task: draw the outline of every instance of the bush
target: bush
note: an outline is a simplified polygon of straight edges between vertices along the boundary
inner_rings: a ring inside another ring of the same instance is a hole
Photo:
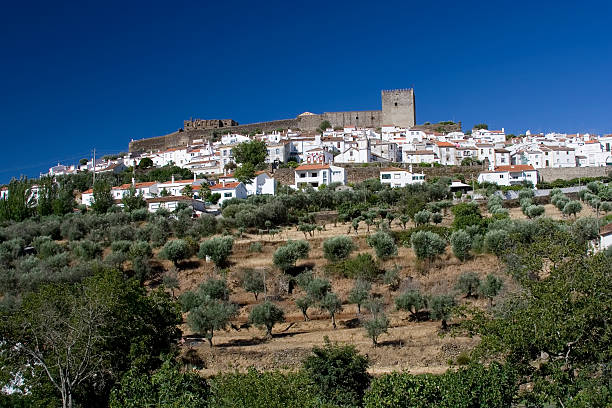
[[[427,224],[430,220],[432,213],[426,210],[422,210],[416,213],[415,213],[413,218],[417,226]]]
[[[268,338],[272,338],[272,330],[274,325],[285,321],[283,310],[274,303],[267,301],[254,307],[249,314],[249,322],[259,327],[266,327],[266,335]]]
[[[254,253],[259,253],[263,252],[263,247],[261,242],[252,242],[249,246],[249,252]]]
[[[379,336],[385,333],[388,333],[389,321],[388,317],[383,313],[379,313],[370,319],[366,320],[363,325],[366,330],[367,335],[372,341],[375,348],[378,344],[378,340]]]
[[[350,237],[343,235],[338,236],[326,239],[323,243],[323,247],[324,257],[331,262],[336,262],[345,259],[349,257],[352,251],[356,249],[355,245]]]
[[[111,248],[113,252],[128,253],[132,244],[132,241],[128,240],[118,240],[120,241],[115,241],[111,243]]]
[[[493,298],[498,295],[503,287],[503,281],[498,277],[490,273],[481,283],[478,289],[480,294],[485,297],[489,299],[491,308],[493,304]]]
[[[526,215],[530,218],[534,218],[543,215],[545,211],[544,207],[540,205],[531,205],[527,207],[525,211]]]
[[[412,235],[411,239],[412,247],[418,259],[423,259],[432,260],[437,256],[445,252],[446,242],[438,235],[434,233],[426,231],[420,231]]]
[[[486,233],[484,237],[484,247],[486,251],[494,254],[499,257],[508,249],[510,241],[507,232],[503,230],[494,230]]]
[[[397,255],[397,247],[394,240],[392,236],[387,233],[383,231],[378,231],[378,232],[366,238],[368,245],[374,248],[377,256],[380,259],[386,259],[391,257]]]
[[[429,305],[431,310],[430,313],[430,317],[434,320],[441,320],[442,327],[443,331],[447,329],[447,321],[452,315],[452,311],[456,303],[454,297],[450,295],[439,295],[431,298],[431,300]]]
[[[455,230],[464,229],[469,226],[474,225],[479,226],[482,221],[482,217],[479,210],[478,205],[474,203],[461,203],[454,206],[451,210],[454,216],[453,227]]]
[[[252,269],[248,269],[244,271],[242,279],[242,285],[244,289],[248,292],[253,293],[256,301],[257,301],[259,293],[263,292],[265,288],[265,284],[263,274],[260,272]]]
[[[571,226],[571,231],[572,235],[576,240],[580,244],[599,238],[599,222],[596,218],[592,217],[581,217],[574,222]]]
[[[472,239],[468,233],[463,230],[458,230],[451,235],[450,240],[451,245],[453,253],[459,260],[464,261],[469,258],[470,254],[470,250],[472,246]]]
[[[353,407],[360,406],[362,401],[364,392],[369,387],[370,379],[367,370],[369,364],[368,358],[359,354],[354,346],[331,344],[327,338],[324,347],[314,347],[312,355],[306,358],[303,364],[303,368],[310,382],[324,403],[344,407]]]
[[[339,263],[326,265],[325,268],[326,272],[335,275],[337,275],[353,279],[361,279],[369,281],[373,281],[377,279],[381,272],[377,262],[375,260],[369,253],[360,253],[355,258],[351,258]]]
[[[210,257],[217,267],[221,267],[225,265],[232,252],[234,240],[228,236],[224,236],[222,237],[216,237],[203,242],[200,246],[198,257],[201,258]]]
[[[418,311],[426,307],[426,303],[425,299],[418,290],[414,289],[406,291],[397,297],[396,297],[395,301],[396,309],[401,310],[408,311],[411,315],[413,319],[417,319]]]
[[[70,245],[72,251],[75,256],[81,259],[86,260],[91,260],[99,256],[102,252],[102,248],[97,244],[91,241],[87,240],[81,240],[83,241],[72,242]]]
[[[207,297],[213,299],[226,301],[230,299],[229,298],[230,291],[225,280],[219,279],[210,278],[200,285],[197,292],[199,297],[202,298]]]

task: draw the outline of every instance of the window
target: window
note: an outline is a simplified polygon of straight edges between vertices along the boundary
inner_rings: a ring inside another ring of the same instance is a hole
[[[391,174],[382,174],[381,178],[385,180],[391,179]]]
[[[311,172],[311,177],[317,177],[317,173],[313,172],[312,174]]]
[[[397,101],[396,103],[395,101],[394,106],[396,106],[397,108],[398,104]]]
[[[279,153],[279,149],[277,148],[275,152],[276,155],[280,154]]]
[[[300,173],[299,176],[301,178],[305,178],[306,177],[306,173]]]
[[[224,197],[228,198],[233,196],[233,193],[231,192],[226,192],[225,194],[224,192]]]
[[[395,179],[399,179],[400,177],[400,175],[399,174],[395,174],[394,177]]]

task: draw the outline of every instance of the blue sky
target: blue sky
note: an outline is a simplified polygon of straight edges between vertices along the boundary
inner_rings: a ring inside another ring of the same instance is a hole
[[[57,161],[72,164],[95,148],[102,153],[125,151],[130,140],[164,134],[178,129],[186,118],[232,118],[242,123],[293,117],[302,112],[380,109],[380,89],[415,87],[418,123],[460,119],[466,129],[481,122],[516,133],[527,130],[612,133],[612,35],[608,20],[612,10],[610,2],[515,1],[393,2],[291,2],[188,1],[152,2],[121,1],[87,2],[3,2],[0,18],[0,135],[2,139],[0,183],[20,174],[36,176]]]

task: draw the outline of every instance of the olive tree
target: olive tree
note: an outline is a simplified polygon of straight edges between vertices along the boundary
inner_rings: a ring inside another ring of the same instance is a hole
[[[431,309],[430,316],[433,320],[441,320],[441,326],[444,331],[448,328],[447,321],[452,315],[452,310],[456,304],[454,297],[450,295],[440,295],[432,297],[429,305]]]
[[[437,256],[445,252],[444,251],[446,246],[446,241],[437,234],[429,231],[419,231],[411,235],[411,241],[412,247],[418,259],[431,261]]]
[[[268,338],[272,338],[272,330],[274,325],[285,321],[283,310],[273,303],[269,301],[265,301],[265,302],[254,307],[249,314],[249,322],[259,327],[266,327],[266,335]]]
[[[273,263],[280,269],[285,272],[294,266],[298,259],[303,259],[308,257],[310,246],[307,241],[301,240],[294,241],[289,241],[284,245],[280,247],[274,252],[273,259]]]
[[[426,210],[422,210],[416,213],[415,213],[413,218],[415,223],[417,226],[427,224],[430,220],[432,213]]]
[[[380,313],[374,316],[370,319],[366,320],[363,325],[366,330],[367,335],[372,341],[374,347],[378,346],[378,338],[383,334],[388,333],[389,321],[388,317],[384,313]]]
[[[355,283],[354,287],[350,290],[348,297],[348,302],[353,303],[357,305],[357,314],[361,314],[361,306],[368,298],[371,288],[371,284],[364,280],[358,279]]]
[[[329,313],[332,321],[332,325],[335,330],[337,327],[335,319],[335,314],[342,310],[342,305],[340,299],[336,293],[332,292],[328,292],[323,298],[320,303],[321,308]]]
[[[569,215],[567,216],[573,215],[574,217],[582,210],[582,206],[580,202],[576,200],[571,200],[573,201],[568,201],[564,206],[562,211],[564,215]]]
[[[397,255],[398,250],[394,240],[392,236],[386,232],[382,231],[379,231],[374,234],[370,236],[366,239],[367,244],[375,250],[376,254],[379,259],[386,259],[391,257]]]
[[[228,236],[224,236],[220,237],[216,237],[208,240],[201,243],[200,248],[197,256],[202,259],[208,257],[214,262],[216,267],[221,267],[226,265],[228,259],[232,252],[234,242],[232,237]]]
[[[582,243],[598,238],[599,234],[599,222],[596,218],[592,217],[581,217],[574,222],[571,227],[571,231],[572,235],[576,240],[577,242]]]
[[[323,243],[323,249],[324,257],[331,262],[336,262],[345,259],[349,257],[352,251],[356,249],[356,247],[351,238],[345,235],[338,236],[326,239]]]
[[[236,305],[225,301],[205,297],[201,302],[190,311],[187,317],[187,324],[194,332],[202,335],[206,338],[210,346],[213,346],[212,340],[215,331],[221,330],[226,328],[231,320],[236,314],[238,309]]]
[[[503,230],[493,230],[486,233],[484,239],[484,246],[486,251],[494,254],[499,257],[508,249],[509,239],[507,231]]]
[[[242,280],[242,285],[244,289],[248,292],[253,293],[256,301],[257,301],[259,293],[263,292],[265,288],[265,283],[263,274],[259,271],[251,269],[246,269],[244,273]]]
[[[454,232],[450,237],[450,241],[453,253],[459,260],[464,261],[469,258],[472,245],[472,238],[468,233],[463,230],[459,230]]]
[[[461,274],[456,284],[455,288],[466,294],[466,298],[473,297],[477,297],[477,292],[480,285],[481,284],[480,279],[475,272],[466,272]]]
[[[305,321],[306,321],[310,320],[307,314],[308,309],[312,304],[313,303],[309,296],[303,296],[295,300],[296,304],[302,313],[304,320]]]
[[[186,240],[178,239],[167,242],[159,253],[159,257],[162,259],[166,259],[172,261],[175,266],[178,270],[180,261],[189,258],[192,254],[192,249]]]
[[[401,310],[408,311],[413,319],[418,320],[418,312],[426,306],[426,301],[419,291],[415,289],[411,289],[404,292],[398,296],[395,300],[396,309]]]
[[[493,298],[498,295],[503,287],[503,281],[498,277],[490,273],[481,283],[478,289],[480,294],[485,297],[489,299],[489,303],[492,308],[493,305]]]

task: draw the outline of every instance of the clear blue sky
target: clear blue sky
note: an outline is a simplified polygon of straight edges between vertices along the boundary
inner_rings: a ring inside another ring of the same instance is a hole
[[[2,138],[0,183],[20,174],[36,176],[55,162],[73,163],[96,147],[100,153],[126,151],[130,139],[161,135],[179,128],[186,118],[232,118],[242,123],[292,117],[302,112],[380,109],[380,89],[415,87],[418,123],[461,119],[465,129],[481,122],[516,133],[527,130],[612,133],[612,33],[609,22],[612,9],[610,2],[515,1],[321,2],[154,1],[116,1],[93,2],[5,1],[0,16],[0,134]]]

